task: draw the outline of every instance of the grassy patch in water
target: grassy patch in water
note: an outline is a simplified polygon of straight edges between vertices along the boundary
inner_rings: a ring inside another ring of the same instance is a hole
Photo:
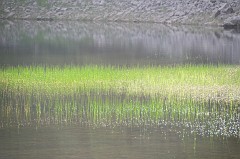
[[[222,101],[202,101],[190,99],[180,99],[176,97],[164,98],[166,97],[153,98],[150,96],[130,96],[126,94],[88,94],[60,95],[50,96],[43,94],[37,96],[14,93],[5,94],[0,96],[0,127],[15,127],[34,126],[39,127],[49,125],[81,125],[93,127],[109,127],[113,128],[117,126],[138,127],[178,127],[187,131],[196,133],[203,136],[215,135],[239,137],[240,133],[239,126],[239,103],[232,102],[230,103]]]
[[[74,66],[56,67],[33,66],[27,67],[21,67],[23,66],[0,68],[0,86],[1,90],[25,93],[43,93],[51,95],[54,94],[69,94],[95,92],[95,93],[104,92],[125,93],[131,95],[147,95],[154,96],[158,95],[169,96],[176,95],[180,97],[190,97],[207,99],[211,98],[223,100],[239,100],[240,92],[240,66],[227,66],[221,65],[219,66],[189,65],[170,67],[159,67],[155,66],[137,67],[132,67],[98,66],[91,66],[76,67]]]
[[[164,67],[150,66],[140,67],[91,66],[76,67],[74,66],[56,67],[32,66],[26,67],[4,67],[0,69],[0,127],[32,125],[71,124],[81,124],[93,126],[107,126],[112,127],[120,125],[129,126],[157,126],[166,125],[182,127],[188,129],[192,132],[196,132],[202,135],[218,135],[239,137],[239,132],[240,82],[240,66],[200,66],[184,65],[186,66]]]

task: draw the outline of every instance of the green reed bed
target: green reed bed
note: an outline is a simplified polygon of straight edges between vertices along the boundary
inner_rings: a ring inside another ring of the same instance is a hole
[[[61,94],[68,94],[84,92],[84,93],[93,91],[96,92],[107,92],[109,91],[119,93],[126,93],[132,95],[138,95],[142,94],[154,96],[157,94],[161,94],[167,96],[176,94],[179,96],[189,96],[197,98],[212,98],[225,100],[232,99],[239,100],[240,92],[240,66],[206,66],[202,65],[200,66],[184,65],[186,66],[166,67],[158,67],[154,66],[138,67],[129,68],[125,67],[103,66],[88,66],[76,67],[72,66],[58,67],[46,67],[42,66],[22,67],[8,67],[0,69],[0,86],[3,91],[17,91],[27,93],[33,93]]]
[[[202,66],[184,65],[186,66],[164,67],[149,66],[143,67],[129,67],[101,66],[86,66],[76,67],[72,66],[58,67],[30,66],[32,67],[5,67],[0,69],[0,127],[32,125],[38,126],[52,124],[81,124],[93,126],[107,126],[112,127],[121,125],[128,126],[151,126],[172,125],[186,128],[202,135],[216,135],[235,136],[239,137],[240,127],[239,121],[240,93],[240,66]]]
[[[1,127],[9,127],[16,126],[20,127],[25,126],[35,126],[37,127],[47,125],[66,125],[73,124],[97,127],[135,126],[147,126],[156,127],[163,126],[180,127],[199,134],[202,135],[219,135],[239,137],[240,127],[239,121],[238,103],[232,103],[232,105],[227,102],[221,101],[204,101],[194,100],[190,98],[180,99],[178,97],[164,98],[166,97],[153,98],[150,96],[133,96],[125,94],[92,94],[56,95],[51,96],[44,94],[36,96],[30,96],[22,94],[13,94],[5,94],[5,97],[1,99],[0,121]]]

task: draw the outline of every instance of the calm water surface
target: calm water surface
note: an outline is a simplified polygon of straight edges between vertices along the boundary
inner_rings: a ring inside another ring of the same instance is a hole
[[[64,22],[53,22],[9,21],[0,21],[0,65],[24,65],[39,64],[60,65],[69,64],[76,65],[88,64],[135,65],[149,64],[154,65],[162,65],[192,63],[213,63],[236,64],[240,64],[240,33],[229,30],[227,31],[220,28],[212,28],[181,26],[167,26],[159,24],[119,23]]]
[[[185,136],[178,132],[178,133],[169,127],[152,129],[136,127],[126,128],[128,127],[110,128],[95,128],[95,129],[84,127],[75,126],[57,127],[52,126],[50,127],[44,127],[37,129],[27,127],[18,129],[14,128],[4,129],[0,129],[0,137],[1,141],[0,148],[0,158],[4,158],[13,159],[17,158],[22,159],[34,158],[38,159],[51,158],[55,159],[62,158],[83,158],[90,159],[121,158],[138,159],[153,158],[172,159],[176,158],[185,159],[203,158],[208,159],[220,159],[239,158],[240,154],[239,149],[239,143],[233,138],[223,140],[219,140],[217,137],[207,138],[198,136],[188,135]]]
[[[102,123],[88,124],[80,122],[62,122],[56,123],[51,121],[46,110],[42,124],[37,124],[37,118],[30,121],[17,121],[26,117],[22,113],[23,118],[16,118],[16,103],[9,106],[5,104],[15,102],[6,100],[1,92],[1,97],[0,108],[0,159],[39,159],[54,158],[58,159],[73,158],[98,159],[104,158],[155,159],[193,158],[200,159],[236,159],[240,157],[240,104],[225,110],[221,103],[211,110],[215,111],[212,115],[199,109],[192,114],[190,124],[182,117],[172,110],[175,114],[168,113],[167,117],[172,118],[169,122],[161,120],[154,126],[148,123],[142,124],[113,124],[109,125]],[[223,64],[240,65],[240,35],[237,31],[218,28],[212,28],[181,26],[167,26],[159,24],[121,23],[62,22],[10,21],[0,21],[0,66],[35,65],[84,65],[91,64],[135,66],[154,65],[196,64]],[[33,110],[32,117],[37,114]],[[31,110],[35,109],[33,103]],[[206,130],[203,134],[201,130]]]

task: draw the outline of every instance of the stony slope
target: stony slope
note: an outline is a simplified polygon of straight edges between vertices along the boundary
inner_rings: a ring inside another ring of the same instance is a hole
[[[218,25],[235,26],[240,25],[240,0],[146,0],[74,0],[2,0],[0,7],[0,18],[5,19],[25,19],[48,20],[83,20],[106,21],[123,21],[146,22],[175,23],[182,24]]]

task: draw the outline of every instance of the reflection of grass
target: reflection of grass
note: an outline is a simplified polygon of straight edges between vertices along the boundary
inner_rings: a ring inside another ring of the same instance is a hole
[[[80,67],[66,66],[61,68],[59,67],[45,67],[41,66],[25,67],[12,67],[2,68],[0,71],[0,85],[2,89],[26,92],[35,92],[51,94],[61,93],[68,94],[83,92],[89,92],[94,90],[95,92],[102,91],[106,92],[110,90],[116,93],[126,93],[132,95],[138,95],[142,94],[154,96],[157,94],[165,96],[174,95],[185,97],[190,96],[196,98],[202,98],[207,99],[211,98],[225,100],[234,99],[239,101],[240,89],[240,68],[236,66],[196,66],[186,65],[188,66],[164,67],[155,67],[157,66],[126,68],[128,67],[98,66],[86,66]]]
[[[236,66],[188,66],[162,67],[151,66],[130,68],[124,67],[102,66],[87,66],[77,67],[73,66],[57,67],[31,66],[33,67],[5,67],[0,69],[0,127],[3,126],[41,124],[67,124],[76,123],[99,126],[108,126],[112,127],[120,125],[136,126],[148,125],[153,126],[164,125],[168,124],[178,126],[183,126],[202,135],[224,135],[239,136],[238,109],[239,105],[240,68]]]
[[[76,124],[100,127],[131,126],[150,126],[154,127],[158,126],[169,125],[193,131],[201,135],[210,135],[239,136],[238,108],[238,102],[233,102],[229,103],[221,101],[201,101],[188,98],[185,99],[176,97],[163,97],[153,98],[149,96],[130,96],[126,94],[117,94],[108,92],[108,94],[97,94],[93,92],[89,94],[81,94],[61,95],[57,94],[53,95],[39,94],[21,94],[13,92],[1,92],[0,127],[22,126],[29,125],[34,125],[38,126],[42,125],[63,124]]]

